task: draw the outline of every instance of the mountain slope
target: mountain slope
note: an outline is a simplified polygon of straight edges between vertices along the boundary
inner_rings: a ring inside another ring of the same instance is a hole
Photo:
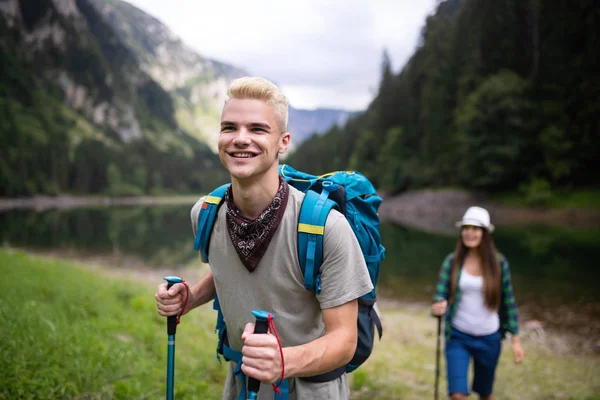
[[[0,151],[0,195],[9,196],[59,192],[132,194],[161,190],[199,190],[202,185],[212,186],[219,167],[218,160],[207,146],[186,134],[176,121],[174,104],[169,94],[139,67],[137,59],[88,0],[5,0],[0,5],[0,61],[3,72],[0,77],[0,137],[4,144]]]
[[[292,135],[294,144],[298,145],[305,141],[313,134],[320,134],[327,131],[336,125],[340,127],[345,125],[348,119],[358,114],[358,112],[352,112],[344,110],[334,109],[320,108],[313,110],[306,110],[290,107],[289,112],[289,119],[288,128]]]
[[[242,70],[203,57],[187,47],[159,21],[127,3],[115,0],[1,0],[0,5],[0,138],[0,196],[10,197],[58,193],[129,195],[148,193],[201,191],[209,189],[227,180],[227,174],[214,153],[219,129],[220,113],[230,79],[248,74]],[[295,145],[305,132],[324,130],[340,119],[335,113],[304,112],[290,109],[290,125],[297,132]]]
[[[92,0],[96,6],[121,39],[134,53],[142,69],[171,94],[174,101],[177,122],[190,133],[207,142],[215,151],[219,129],[220,114],[226,95],[227,87],[232,79],[250,75],[247,71],[202,56],[189,47],[166,26],[159,20],[125,1],[117,0]],[[343,125],[353,113],[342,110],[327,109],[305,110],[290,107],[289,120],[289,129],[294,135],[294,145],[298,145],[313,133],[323,133],[336,124]]]
[[[191,134],[205,141],[215,150],[219,128],[221,110],[230,81],[235,78],[250,75],[245,71],[223,63],[205,58],[187,46],[160,21],[125,1],[115,0],[93,0],[94,4],[121,39],[132,51],[143,70],[171,94],[176,111],[176,119],[179,125]]]

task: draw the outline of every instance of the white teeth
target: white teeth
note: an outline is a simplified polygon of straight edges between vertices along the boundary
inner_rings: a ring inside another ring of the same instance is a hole
[[[249,158],[253,157],[253,154],[249,153],[232,153],[233,156],[239,158]]]

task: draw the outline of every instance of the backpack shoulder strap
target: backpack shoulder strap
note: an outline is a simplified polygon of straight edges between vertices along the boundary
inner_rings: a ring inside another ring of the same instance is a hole
[[[329,198],[329,192],[338,189],[331,186],[324,186],[320,194],[312,190],[307,191],[301,206],[298,227],[298,254],[300,265],[304,278],[304,285],[307,290],[314,290],[318,295],[321,291],[320,278],[320,270],[323,260],[323,238],[325,226],[328,214],[333,207],[338,208],[337,204]]]
[[[219,208],[224,201],[224,197],[230,185],[231,184],[224,184],[213,191],[205,197],[198,216],[198,222],[194,245],[195,250],[200,252],[202,261],[208,263],[209,259],[208,253],[212,231],[217,217]],[[215,330],[218,334],[217,354],[217,359],[221,361],[219,354],[223,354],[226,360],[234,359],[236,355],[227,351],[228,347],[226,341],[226,327],[218,297],[215,293],[213,305],[213,309],[217,311],[217,318]]]
[[[224,184],[211,192],[204,200],[198,218],[198,226],[194,244],[194,248],[196,251],[200,251],[202,261],[208,263],[208,252],[211,234],[218,212],[219,207],[223,203],[226,192],[230,185],[231,184]]]

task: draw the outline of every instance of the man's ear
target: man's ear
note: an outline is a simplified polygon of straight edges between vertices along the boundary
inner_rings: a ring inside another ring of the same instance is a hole
[[[291,141],[291,135],[289,132],[285,132],[281,134],[279,150],[278,149],[279,154],[282,154],[286,152],[288,148]]]

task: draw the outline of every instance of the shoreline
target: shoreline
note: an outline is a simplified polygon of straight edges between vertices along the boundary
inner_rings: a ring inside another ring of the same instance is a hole
[[[490,200],[483,196],[459,190],[442,190],[427,189],[393,196],[382,195],[383,201],[379,210],[381,220],[434,233],[456,234],[455,224],[469,206],[477,205],[486,208],[490,213],[492,220],[495,226],[510,225],[542,225],[558,227],[568,227],[586,229],[598,229],[600,225],[600,209],[576,207],[555,208],[524,206],[508,206]]]
[[[570,227],[586,229],[600,228],[600,208],[567,207],[559,208],[524,206],[510,206],[498,203],[480,195],[461,190],[433,189],[425,189],[392,196],[383,193],[379,195],[384,199],[378,211],[382,222],[389,222],[434,233],[455,233],[455,223],[469,206],[476,205],[487,208],[496,226],[507,225],[541,225]],[[15,210],[27,210],[44,211],[53,209],[66,210],[75,208],[148,205],[176,205],[180,204],[192,206],[202,195],[187,194],[181,195],[119,197],[62,195],[56,196],[38,195],[29,197],[10,198],[0,197],[0,212]]]
[[[202,195],[176,195],[154,196],[111,197],[107,196],[85,196],[65,195],[55,196],[37,195],[31,197],[9,198],[0,197],[0,211],[7,211],[21,209],[29,209],[37,211],[43,211],[51,209],[59,209],[66,210],[74,208],[89,207],[97,207],[147,205],[160,204],[160,205],[175,204],[189,204],[190,208]]]

